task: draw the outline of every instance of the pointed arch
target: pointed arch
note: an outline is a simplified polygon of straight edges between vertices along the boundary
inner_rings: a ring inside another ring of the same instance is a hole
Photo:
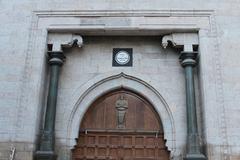
[[[159,92],[147,82],[134,76],[129,75],[122,72],[121,73],[113,75],[110,73],[104,75],[98,76],[90,81],[86,84],[77,89],[71,101],[76,102],[72,106],[71,113],[68,120],[67,134],[68,144],[72,149],[75,144],[75,139],[78,138],[78,135],[81,122],[87,110],[95,100],[107,93],[117,89],[124,88],[131,91],[135,92],[143,97],[151,103],[158,114],[161,120],[163,127],[164,134],[164,138],[167,142],[166,141],[166,145],[171,152],[171,154],[174,154],[176,146],[175,141],[175,129],[173,117],[169,106],[165,100]]]

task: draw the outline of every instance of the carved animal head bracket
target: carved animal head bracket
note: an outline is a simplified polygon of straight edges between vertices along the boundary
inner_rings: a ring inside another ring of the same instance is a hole
[[[128,102],[125,98],[124,95],[120,95],[119,99],[116,101],[115,105],[117,112],[117,128],[125,128],[125,119],[126,111],[128,108]]]
[[[70,48],[74,45],[75,45],[80,48],[82,47],[83,43],[83,41],[82,36],[73,34],[69,34],[65,33],[66,34],[60,33],[62,34],[56,33],[49,33],[48,38],[48,44],[51,44],[52,46],[52,51],[58,51],[56,52],[62,51],[62,48]]]
[[[174,47],[178,47],[182,48],[183,46],[183,51],[188,52],[194,51],[193,50],[193,46],[195,45],[199,45],[198,34],[196,33],[171,33],[173,34],[163,36],[162,41],[162,45],[165,50],[168,45],[170,41],[171,42],[173,46]]]

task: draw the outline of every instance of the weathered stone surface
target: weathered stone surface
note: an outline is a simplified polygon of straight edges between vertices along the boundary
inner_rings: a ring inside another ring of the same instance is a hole
[[[200,0],[180,2],[176,0],[168,1],[152,0],[150,4],[149,0],[116,1],[106,0],[66,0],[54,1],[14,0],[12,1],[0,1],[0,29],[0,56],[1,60],[0,79],[0,159],[5,160],[9,158],[11,145],[16,147],[16,160],[31,160],[39,132],[41,117],[45,104],[45,96],[46,84],[48,76],[46,61],[47,31],[67,31],[73,33],[82,33],[92,35],[100,34],[133,35],[157,35],[168,34],[172,32],[181,32],[198,31],[200,55],[200,60],[196,82],[199,93],[198,98],[198,113],[203,116],[199,120],[202,130],[203,140],[209,160],[227,159],[236,160],[240,157],[240,144],[239,105],[240,87],[239,83],[240,75],[240,65],[238,61],[239,41],[240,34],[239,30],[240,26],[239,15],[240,0],[220,0],[204,1]],[[184,80],[183,71],[178,62],[177,52],[171,49],[163,50],[160,37],[87,37],[83,36],[84,46],[80,49],[70,49],[66,50],[67,59],[61,74],[58,101],[56,128],[56,150],[59,154],[59,159],[66,160],[70,158],[69,151],[72,145],[67,138],[71,134],[66,127],[71,123],[69,119],[77,101],[87,89],[93,84],[107,77],[123,73],[141,79],[155,88],[162,96],[169,106],[173,119],[174,127],[174,138],[168,139],[169,146],[175,146],[174,159],[181,159],[184,155],[186,134],[185,113]],[[134,51],[134,63],[132,68],[111,68],[111,52],[113,47],[132,47]],[[141,86],[123,78],[124,84],[128,85],[132,84],[144,91]],[[167,117],[161,121],[166,122],[165,127],[170,131]],[[107,87],[99,85],[99,90]],[[145,89],[146,93],[152,94],[149,90]],[[91,92],[90,97],[95,92]],[[159,111],[163,108],[159,107]],[[168,133],[164,135],[172,135]]]

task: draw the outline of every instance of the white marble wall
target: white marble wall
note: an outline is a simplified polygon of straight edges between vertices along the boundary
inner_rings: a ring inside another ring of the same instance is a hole
[[[239,106],[240,85],[238,85],[240,66],[238,62],[239,40],[240,34],[239,30],[240,26],[239,15],[240,0],[220,0],[204,1],[200,0],[180,2],[176,0],[169,1],[155,0],[150,1],[146,0],[129,1],[97,0],[45,0],[39,1],[29,0],[13,1],[0,0],[0,39],[1,45],[0,50],[1,56],[0,79],[0,159],[8,159],[11,145],[18,147],[16,159],[23,160],[32,159],[32,152],[34,148],[39,126],[40,117],[44,99],[43,95],[46,77],[45,58],[47,31],[43,26],[51,21],[62,24],[71,22],[78,26],[77,17],[69,18],[68,22],[63,18],[48,19],[43,16],[40,22],[34,11],[51,10],[64,10],[68,11],[87,10],[160,10],[173,11],[184,10],[188,11],[205,10],[211,10],[211,19],[198,19],[193,16],[189,22],[184,18],[176,18],[166,15],[171,18],[163,22],[153,18],[150,22],[173,24],[168,26],[174,28],[175,21],[183,21],[185,26],[197,23],[200,28],[205,28],[199,32],[200,42],[201,60],[199,72],[199,87],[201,91],[203,114],[203,124],[209,160],[228,159],[235,160],[240,159],[240,134],[239,115],[240,111]],[[59,117],[64,110],[65,104],[76,88],[90,79],[106,72],[119,71],[119,69],[108,67],[111,63],[110,55],[112,47],[131,46],[135,49],[134,66],[126,72],[137,73],[143,77],[151,75],[152,81],[148,82],[160,92],[172,108],[175,121],[183,126],[175,126],[184,128],[184,107],[183,86],[184,81],[180,66],[178,65],[176,53],[172,51],[163,51],[157,38],[136,38],[126,43],[122,37],[118,43],[114,37],[112,41],[106,38],[98,38],[94,39],[86,38],[86,45],[80,50],[68,51],[66,63],[63,67],[60,82],[57,123],[57,128],[62,121]],[[122,24],[134,26],[139,20],[135,21],[136,18],[130,18],[130,23],[121,22]],[[180,147],[184,142],[184,135],[178,134],[183,140],[178,142]],[[65,134],[58,130],[57,135],[59,139]],[[112,25],[119,23],[117,19],[116,21],[110,21]],[[95,21],[90,22],[82,20],[81,23],[94,23]],[[72,72],[76,70],[78,66],[77,74]],[[110,43],[102,45],[104,41]],[[141,21],[147,22],[145,18]],[[104,59],[109,59],[108,63]]]

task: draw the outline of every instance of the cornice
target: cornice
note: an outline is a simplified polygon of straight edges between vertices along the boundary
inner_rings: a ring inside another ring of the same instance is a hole
[[[49,10],[37,10],[39,11],[34,11],[34,12],[37,16],[42,18],[47,17],[169,17],[173,16],[178,17],[207,17],[211,16],[214,11],[215,10],[53,10],[55,11]]]

